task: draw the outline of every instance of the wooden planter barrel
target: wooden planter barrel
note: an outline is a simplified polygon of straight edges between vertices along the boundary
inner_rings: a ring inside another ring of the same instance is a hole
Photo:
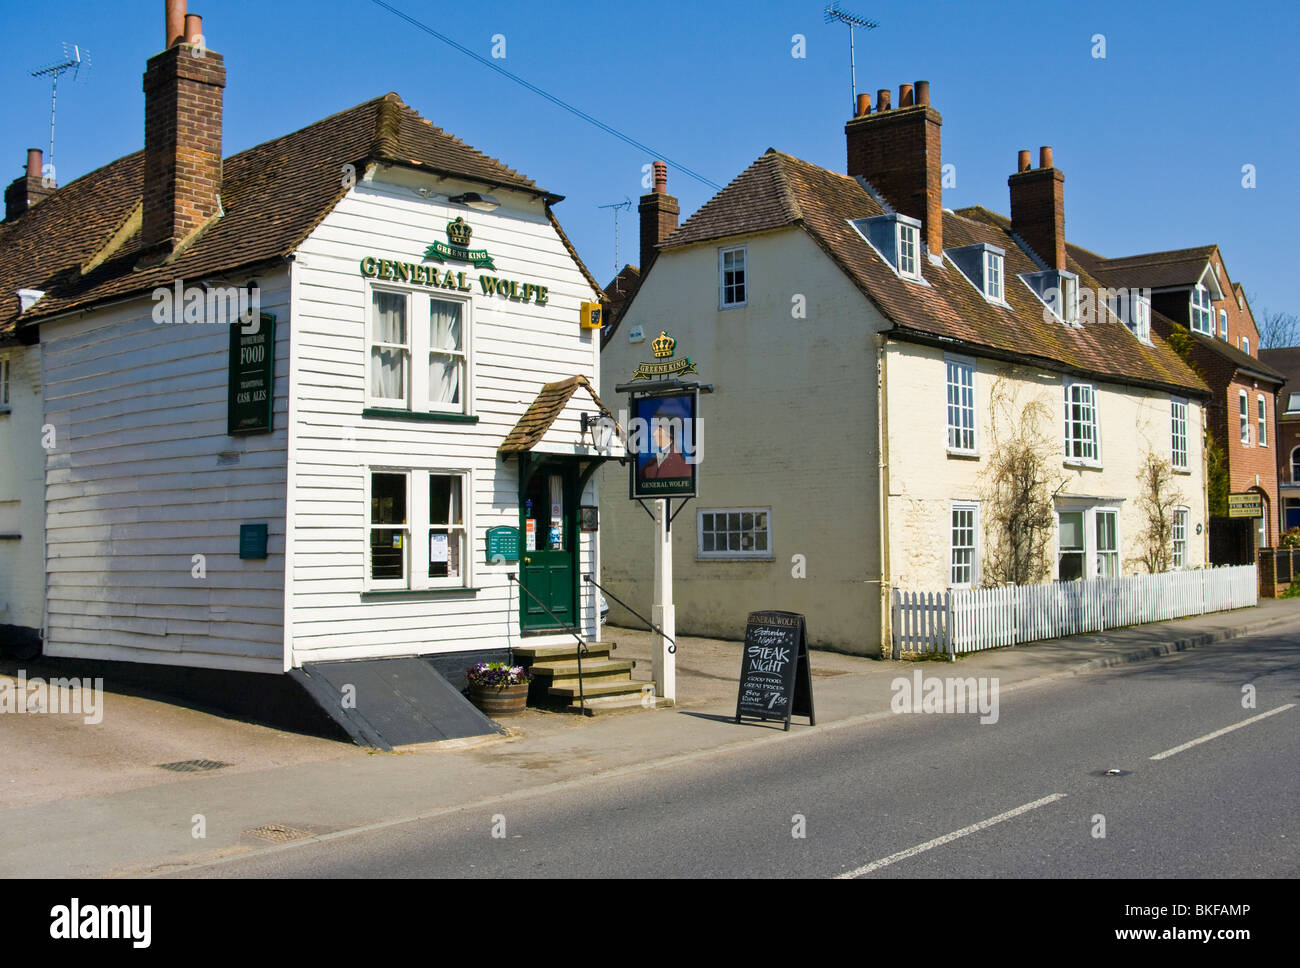
[[[483,686],[470,683],[469,688],[469,698],[484,714],[493,717],[520,713],[525,709],[529,690],[529,683],[503,686]]]

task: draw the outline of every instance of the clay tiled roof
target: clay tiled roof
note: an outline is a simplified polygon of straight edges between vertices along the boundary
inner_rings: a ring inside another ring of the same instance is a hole
[[[0,334],[68,310],[150,290],[179,278],[201,278],[218,273],[234,273],[283,258],[293,252],[345,194],[343,172],[350,163],[360,175],[369,161],[381,161],[535,193],[550,203],[561,197],[541,190],[529,179],[432,125],[390,93],[225,159],[221,197],[224,215],[204,228],[161,265],[137,269],[140,251],[139,214],[142,193],[143,151],[125,157],[68,184],[15,220],[0,224]],[[47,295],[19,318],[18,288],[43,290]],[[583,267],[596,292],[600,289]]]
[[[894,326],[891,336],[945,344],[956,340],[977,352],[1107,380],[1208,394],[1208,386],[1158,335],[1151,346],[1143,344],[1119,321],[1110,319],[1077,328],[1043,318],[1045,305],[1016,276],[1040,269],[1011,235],[1009,220],[979,207],[943,215],[944,246],[950,248],[983,242],[1005,249],[1006,307],[990,304],[950,261],[939,268],[922,260],[922,273],[928,285],[902,280],[848,221],[885,214],[881,204],[854,179],[770,149],[660,244],[665,249],[797,225],[804,229]],[[1080,275],[1080,287],[1099,286],[1084,266],[1072,259],[1069,268]]]
[[[1105,278],[1111,286],[1154,289],[1193,287],[1200,279],[1217,246],[1212,245],[1195,248],[1143,254],[1111,259],[1102,259],[1090,268],[1093,273]]]
[[[580,375],[565,380],[546,384],[533,402],[499,447],[498,452],[505,455],[527,452],[539,443],[579,387],[585,388],[602,412],[607,409],[585,377]]]
[[[1230,361],[1239,369],[1247,370],[1280,383],[1287,379],[1285,375],[1268,362],[1250,355],[1227,341],[1197,333],[1189,333],[1198,343],[1212,350]]]

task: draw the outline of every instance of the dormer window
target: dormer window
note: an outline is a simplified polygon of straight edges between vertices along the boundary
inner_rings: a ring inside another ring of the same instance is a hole
[[[986,250],[984,257],[984,293],[990,299],[1000,302],[1003,298],[1003,274],[1004,254],[991,250]]]
[[[1209,290],[1203,286],[1199,285],[1191,289],[1190,302],[1190,328],[1195,332],[1212,337],[1214,333],[1214,311]]]
[[[1005,305],[1004,284],[1005,250],[985,243],[980,243],[946,250],[945,255],[970,283],[989,301]]]
[[[1150,290],[1109,290],[1108,305],[1112,313],[1122,321],[1127,328],[1144,343],[1150,344],[1151,299],[1149,294]]]
[[[1079,326],[1079,298],[1078,275],[1062,270],[1047,270],[1020,276],[1022,280],[1036,294],[1053,316],[1059,320],[1071,325]],[[1044,316],[1045,321],[1051,319],[1045,311]]]
[[[868,243],[872,245],[901,277],[916,281],[923,281],[920,270],[919,255],[919,237],[920,221],[897,213],[871,218],[852,220],[851,224]]]

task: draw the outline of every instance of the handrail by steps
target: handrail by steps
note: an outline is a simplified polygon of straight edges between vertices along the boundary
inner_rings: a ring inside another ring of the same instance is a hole
[[[575,627],[566,624],[554,613],[518,579],[516,573],[510,571],[509,579],[519,585],[520,589],[527,594],[551,617],[566,631],[573,635],[578,642],[577,657],[580,700],[580,707],[582,714],[589,717],[593,715],[592,710],[586,706],[583,684],[582,657],[587,650],[587,645],[578,633]]]
[[[595,581],[591,574],[583,575],[585,581],[599,589],[603,595],[607,595],[641,621],[650,629],[658,634],[670,643],[668,652],[675,654],[676,650],[676,644],[674,639],[670,637],[660,628],[642,616],[620,599]]]

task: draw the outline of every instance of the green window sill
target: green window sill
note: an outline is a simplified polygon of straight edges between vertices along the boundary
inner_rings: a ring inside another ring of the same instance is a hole
[[[422,422],[477,423],[479,419],[477,415],[430,412],[422,412],[376,408],[367,408],[362,411],[363,417],[403,420]]]

